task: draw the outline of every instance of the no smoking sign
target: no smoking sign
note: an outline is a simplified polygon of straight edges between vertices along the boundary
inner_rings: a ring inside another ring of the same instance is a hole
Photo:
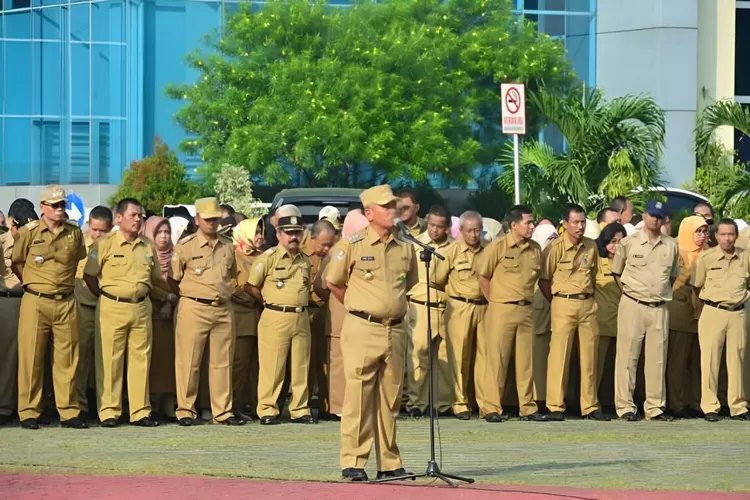
[[[501,84],[502,108],[502,132],[505,134],[517,134],[522,135],[526,133],[525,114],[525,86],[522,84]]]

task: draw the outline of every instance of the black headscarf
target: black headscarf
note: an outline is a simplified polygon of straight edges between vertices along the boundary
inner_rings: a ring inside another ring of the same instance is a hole
[[[604,227],[599,236],[595,241],[599,252],[599,256],[603,258],[608,257],[607,245],[609,244],[616,234],[621,233],[626,237],[627,233],[623,225],[617,222],[613,222]]]

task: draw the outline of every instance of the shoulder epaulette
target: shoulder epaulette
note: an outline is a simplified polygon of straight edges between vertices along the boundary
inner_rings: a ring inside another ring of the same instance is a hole
[[[30,230],[32,230],[39,226],[39,224],[38,220],[34,220],[29,222],[23,227],[25,227]]]
[[[187,236],[178,241],[178,244],[183,244],[193,239],[197,236],[197,233],[193,233],[193,234]]]
[[[65,219],[63,222],[68,225],[80,229],[80,227],[77,222],[74,221],[69,219]]]
[[[270,248],[264,252],[264,255],[271,255],[276,252],[277,247],[276,246]]]
[[[223,243],[232,245],[234,243],[233,242],[232,238],[224,234],[218,234],[218,239]]]
[[[537,248],[541,250],[541,245],[536,241],[532,239],[529,240],[529,245],[533,247]]]
[[[347,240],[351,243],[355,243],[360,241],[364,239],[366,235],[366,230],[361,230],[347,237]]]

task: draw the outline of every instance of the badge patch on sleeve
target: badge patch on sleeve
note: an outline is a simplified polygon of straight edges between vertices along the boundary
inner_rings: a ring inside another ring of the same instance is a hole
[[[343,250],[340,250],[336,257],[337,260],[343,260],[345,254]]]

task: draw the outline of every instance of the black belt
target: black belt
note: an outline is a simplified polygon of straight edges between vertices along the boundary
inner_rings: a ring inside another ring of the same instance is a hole
[[[226,303],[217,299],[205,299],[186,296],[181,296],[181,298],[188,299],[201,304],[206,305],[217,307]]]
[[[68,292],[57,294],[50,294],[37,292],[27,287],[23,289],[26,292],[41,298],[52,300],[63,300],[69,297],[73,294],[72,290]]]
[[[428,305],[428,302],[418,300],[410,298],[409,297],[409,301],[416,304],[426,306]],[[438,308],[443,308],[445,307],[445,303],[439,303],[429,302],[429,306],[431,307]]]
[[[487,304],[487,300],[483,298],[478,299],[474,299],[456,296],[449,296],[451,299],[459,301],[476,305],[485,305]]]
[[[116,296],[108,293],[102,290],[101,295],[111,300],[116,302],[136,304],[144,302],[146,298],[146,296],[139,298],[125,298]]]
[[[623,292],[623,294],[631,300],[639,304],[640,305],[642,305],[653,308],[659,307],[667,303],[665,302],[667,301],[649,302],[640,300],[633,297]]]
[[[21,291],[14,292],[6,291],[0,291],[0,297],[11,298],[18,298],[22,297],[23,293],[22,289]]]
[[[592,297],[594,295],[592,294],[583,293],[575,294],[563,294],[557,293],[559,294],[554,294],[554,297],[558,297],[566,299],[581,300],[586,300]]]
[[[371,322],[380,324],[386,327],[399,325],[403,320],[403,318],[392,319],[390,318],[382,318],[375,316],[369,314],[361,311],[349,311],[349,313],[355,316],[368,321]]]
[[[508,302],[503,302],[503,304],[512,305],[524,306],[528,306],[533,304],[533,301],[523,300],[518,300],[520,301]]]
[[[745,309],[745,303],[743,303],[731,306],[727,306],[719,303],[706,300],[702,300],[704,304],[718,309],[733,312]]]
[[[264,307],[268,309],[281,312],[298,313],[304,312],[307,306],[283,306],[272,304],[265,303]]]

